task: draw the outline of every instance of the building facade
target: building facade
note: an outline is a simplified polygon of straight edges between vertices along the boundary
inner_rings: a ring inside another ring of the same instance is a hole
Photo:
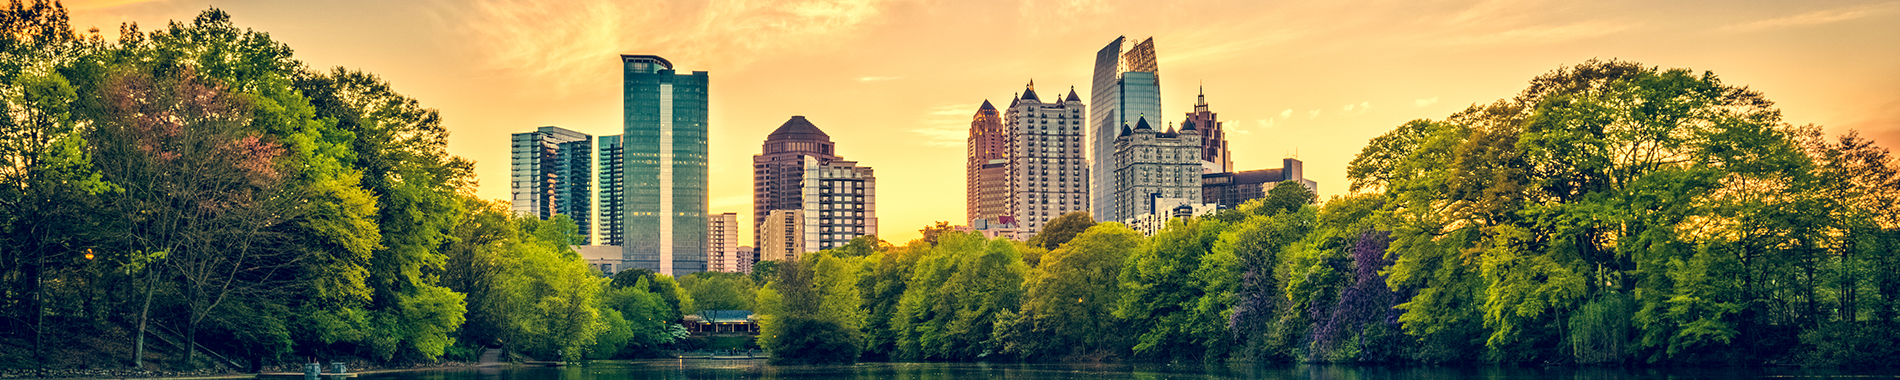
[[[966,145],[966,220],[979,229],[994,225],[1001,228],[1004,217],[1009,215],[1007,209],[1009,198],[1007,175],[1010,137],[1004,126],[1002,114],[986,99],[973,116]]]
[[[669,61],[655,55],[622,55],[624,131],[622,135],[622,245],[625,259],[630,267],[651,269],[663,274],[681,276],[706,270],[707,185],[708,75],[702,70],[678,75]]]
[[[1117,182],[1115,155],[1118,131],[1144,118],[1158,120],[1161,114],[1157,58],[1152,37],[1124,49],[1126,37],[1118,37],[1097,53],[1092,80],[1089,120],[1089,169],[1092,173],[1089,193],[1091,197],[1090,208],[1096,221],[1119,221],[1125,218],[1119,212],[1126,208],[1118,203],[1117,194],[1123,191],[1124,184]]]
[[[1013,100],[1004,117],[1005,129],[1008,135],[1007,170],[1008,203],[1005,224],[1014,227],[1013,235],[1022,237],[1033,236],[1050,220],[1069,212],[1088,211],[1089,195],[1088,161],[1085,154],[1085,106],[1072,88],[1065,98],[1059,96],[1051,102],[1042,102],[1031,81],[1021,95]]]
[[[753,265],[757,260],[755,249],[751,246],[740,246],[738,249],[738,261],[737,265],[739,273],[751,273]]]
[[[740,224],[736,213],[708,214],[708,233],[708,271],[719,272],[740,272],[739,236]]]
[[[1206,102],[1203,88],[1197,96],[1194,111],[1186,114],[1186,120],[1182,122],[1183,130],[1192,129],[1198,131],[1201,135],[1201,159],[1203,168],[1202,173],[1226,173],[1234,171],[1234,167],[1225,137],[1222,123],[1218,119],[1217,113],[1210,111]]]
[[[1132,128],[1125,127],[1115,142],[1115,178],[1121,185],[1115,195],[1118,208],[1115,214],[1130,218],[1140,215],[1155,214],[1166,198],[1198,203],[1202,198],[1202,177],[1200,161],[1201,135],[1193,129],[1158,131],[1152,128],[1145,118],[1139,118]]]
[[[811,252],[843,246],[856,237],[877,234],[876,199],[876,182],[873,168],[865,166],[858,166],[856,162],[839,160],[820,162],[816,157],[807,157],[803,184],[804,204],[804,220],[802,230],[804,234],[803,252]]]
[[[597,214],[599,237],[598,241],[603,245],[620,246],[624,244],[624,221],[625,201],[623,169],[624,152],[620,135],[599,136],[596,141],[598,162],[596,176],[598,180]]]
[[[759,245],[755,248],[755,261],[768,261],[797,260],[804,251],[803,210],[798,209],[770,210],[758,225],[757,233]]]
[[[800,254],[841,246],[858,236],[877,234],[874,169],[844,159],[837,154],[829,136],[803,116],[793,116],[766,137],[760,154],[754,156],[754,211],[757,231],[755,245],[758,249],[758,260],[775,260],[794,259]]]
[[[592,243],[593,163],[592,137],[582,133],[552,126],[543,126],[532,132],[516,133],[511,136],[511,209],[515,214],[545,219],[564,214],[576,224],[585,244]]]
[[[806,170],[805,157],[815,158],[822,162],[840,159],[835,154],[835,145],[826,134],[803,116],[793,116],[767,136],[761,147],[761,153],[753,157],[754,189],[753,209],[755,229],[765,228],[767,218],[773,210],[804,210],[803,180]],[[767,247],[764,233],[754,234],[754,247]]]
[[[1229,173],[1209,173],[1202,176],[1203,203],[1216,204],[1222,208],[1232,208],[1253,199],[1263,198],[1278,183],[1286,181],[1295,181],[1318,195],[1316,182],[1303,177],[1303,162],[1294,158],[1284,158],[1282,168],[1253,170]]]

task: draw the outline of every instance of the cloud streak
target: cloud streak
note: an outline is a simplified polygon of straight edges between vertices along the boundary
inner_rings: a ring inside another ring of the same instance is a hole
[[[617,53],[663,55],[683,70],[740,66],[775,53],[837,44],[858,30],[878,20],[886,0],[808,0],[773,2],[715,1],[702,3],[659,0],[614,1],[602,0],[547,2],[528,0],[479,0],[466,8],[465,14],[451,15],[444,20],[469,20],[459,24],[491,70],[525,73],[554,84],[557,90],[598,79],[602,72],[611,72]]]
[[[921,144],[932,147],[941,147],[960,148],[964,147],[969,133],[970,115],[974,114],[978,106],[962,104],[952,104],[932,107],[926,111],[922,120],[923,127],[909,130],[924,137]]]
[[[1733,32],[1743,32],[1790,27],[1817,25],[1857,19],[1890,11],[1900,7],[1900,2],[1885,2],[1887,3],[1874,4],[1848,8],[1817,11],[1790,16],[1757,21],[1725,27],[1721,30]]]

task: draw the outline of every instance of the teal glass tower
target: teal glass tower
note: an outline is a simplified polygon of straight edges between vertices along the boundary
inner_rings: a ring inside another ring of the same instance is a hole
[[[597,173],[599,188],[599,203],[597,210],[599,217],[601,236],[599,240],[602,245],[615,246],[624,246],[624,217],[623,166],[624,152],[622,148],[622,140],[620,135],[598,136],[597,143],[599,161]]]
[[[677,74],[669,61],[654,55],[620,55],[623,65],[623,110],[625,118],[621,149],[623,257],[625,267],[651,269],[663,274],[681,276],[706,270],[707,257],[707,188],[708,74],[701,70],[687,75]]]
[[[1119,182],[1114,174],[1117,166],[1115,162],[1116,140],[1121,129],[1135,125],[1141,119],[1161,121],[1158,66],[1152,37],[1125,48],[1126,37],[1117,37],[1097,53],[1092,80],[1089,127],[1090,151],[1090,208],[1093,217],[1097,222],[1118,221],[1134,216],[1119,213],[1124,208],[1114,195],[1123,191],[1130,185]]]

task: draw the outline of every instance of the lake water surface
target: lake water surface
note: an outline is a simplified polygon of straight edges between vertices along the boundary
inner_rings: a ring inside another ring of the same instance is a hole
[[[1369,379],[1540,379],[1597,380],[1654,379],[1900,379],[1900,374],[1892,371],[1873,373],[1781,368],[1671,368],[1667,369],[1468,367],[1376,367],[1368,366],[1224,364],[1209,365],[1123,364],[1009,364],[987,363],[867,363],[845,366],[772,366],[761,360],[715,360],[693,359],[594,362],[580,366],[556,367],[528,367],[524,366],[453,369],[363,375],[359,380],[609,380],[636,379],[874,379],[936,380],[941,379],[1021,379],[1025,380],[1056,379],[1102,380],[1129,379],[1327,379],[1346,380]]]

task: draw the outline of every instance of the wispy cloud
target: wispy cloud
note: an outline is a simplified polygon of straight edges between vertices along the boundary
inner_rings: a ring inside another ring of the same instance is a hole
[[[1614,34],[1630,29],[1632,25],[1603,21],[1587,21],[1565,25],[1547,26],[1532,26],[1496,32],[1454,37],[1446,39],[1443,43],[1447,45],[1487,45],[1510,44],[1551,44]]]
[[[1437,103],[1440,99],[1440,97],[1432,97],[1430,98],[1422,98],[1414,100],[1415,107],[1421,107]]]
[[[1307,112],[1308,119],[1313,119],[1318,117],[1323,110],[1318,109],[1314,109]]]
[[[1286,109],[1279,113],[1279,118],[1284,119],[1289,117],[1295,112],[1291,109]]]
[[[922,121],[923,126],[909,131],[923,136],[923,145],[934,147],[964,147],[969,133],[970,117],[975,111],[978,106],[965,104],[952,104],[932,107],[926,111]]]
[[[893,76],[865,76],[857,78],[858,81],[863,82],[887,81],[899,79],[903,77]]]
[[[1809,12],[1791,16],[1762,20],[1725,27],[1721,30],[1733,32],[1743,32],[1788,27],[1816,25],[1858,19],[1900,8],[1900,2],[1886,2],[1853,7]]]
[[[470,6],[442,7],[449,9],[468,9],[467,14],[447,15],[443,20],[466,20],[460,24],[491,69],[523,73],[553,83],[557,90],[596,79],[616,65],[615,55],[625,53],[663,55],[686,71],[714,66],[739,66],[770,53],[834,44],[877,19],[885,0],[804,0],[761,2],[743,1],[717,1],[699,4],[658,0],[588,0],[557,2],[526,0],[479,0]]]

